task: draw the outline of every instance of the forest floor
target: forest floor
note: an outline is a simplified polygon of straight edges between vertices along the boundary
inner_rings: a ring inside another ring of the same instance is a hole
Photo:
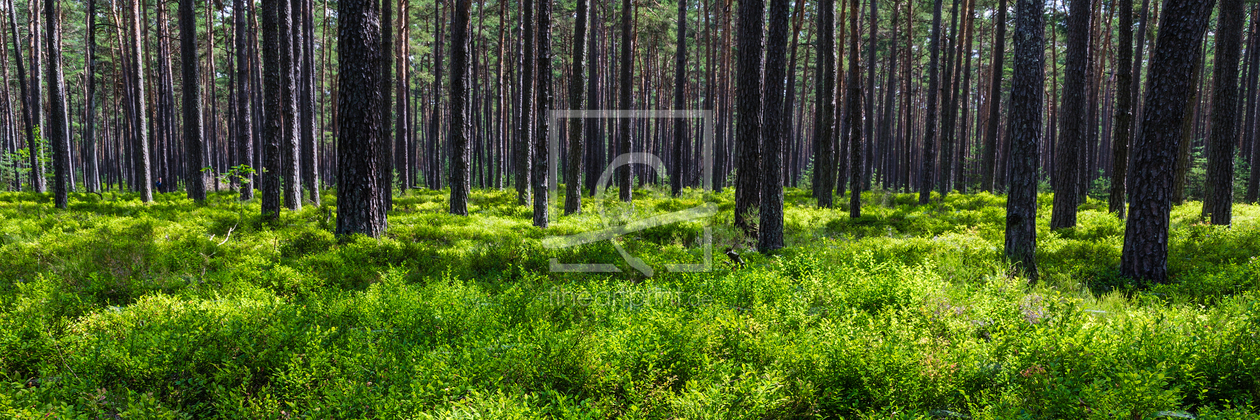
[[[637,193],[633,209],[610,202],[603,217],[591,198],[579,216],[553,216],[552,228],[532,228],[529,208],[515,205],[515,191],[473,191],[468,218],[448,215],[442,192],[413,192],[396,198],[385,236],[335,239],[335,194],[324,195],[325,207],[283,212],[277,221],[262,223],[257,201],[242,203],[224,191],[198,206],[179,193],[161,194],[146,206],[133,194],[72,194],[69,211],[54,210],[48,194],[0,193],[0,417],[9,418],[538,418],[779,418],[783,417],[1041,419],[1146,418],[1255,419],[1260,387],[1260,206],[1236,205],[1233,228],[1209,227],[1198,218],[1199,202],[1173,208],[1168,285],[1137,285],[1117,275],[1124,225],[1093,199],[1081,206],[1078,228],[1052,232],[1047,228],[1052,196],[1040,196],[1038,246],[1041,281],[1032,287],[1003,261],[1004,197],[985,194],[953,194],[920,207],[912,194],[866,193],[862,219],[850,219],[845,208],[818,210],[806,191],[788,189],[785,201],[787,248],[768,256],[748,250],[749,239],[731,229],[732,194],[691,192],[676,200],[650,189]],[[544,237],[599,230],[605,216],[613,225],[705,204],[718,205],[712,218],[662,225],[625,235],[616,243],[654,269],[653,277],[642,276],[607,240],[567,249],[548,249]],[[665,264],[702,262],[704,226],[711,226],[713,263],[709,272],[673,273]],[[548,273],[552,257],[561,263],[616,263],[621,273]],[[736,268],[722,252],[734,246],[747,265]]]

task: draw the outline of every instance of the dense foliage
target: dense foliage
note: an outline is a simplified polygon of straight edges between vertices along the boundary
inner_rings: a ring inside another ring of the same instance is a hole
[[[557,218],[545,231],[531,227],[530,208],[515,205],[514,191],[472,191],[467,218],[447,214],[442,191],[398,196],[383,238],[334,238],[332,206],[304,208],[263,225],[257,202],[237,202],[234,193],[215,193],[201,206],[177,193],[161,194],[147,206],[133,194],[72,194],[69,211],[54,210],[49,195],[3,193],[0,202],[0,417],[11,418],[418,418],[490,417],[497,418],[764,418],[769,417],[950,418],[1250,418],[1260,393],[1260,206],[1237,205],[1232,229],[1202,224],[1196,202],[1174,208],[1170,246],[1171,285],[1138,285],[1117,276],[1123,224],[1092,199],[1082,207],[1077,227],[1051,232],[1047,227],[1051,198],[1042,194],[1038,221],[1040,283],[1032,288],[1009,272],[1001,256],[1004,198],[991,195],[952,195],[920,207],[912,194],[866,193],[864,216],[851,220],[842,208],[817,210],[807,192],[789,188],[785,202],[787,248],[772,256],[742,251],[755,240],[731,229],[733,195],[691,192],[676,200],[650,189],[638,196],[633,209],[584,199],[584,213]],[[714,201],[714,269],[707,273],[668,273],[662,264],[699,261],[701,222],[666,225],[627,235],[621,245],[658,270],[650,279],[629,268],[606,241],[559,252],[542,247],[542,237],[601,228],[598,205],[609,205],[613,220],[677,210]],[[618,262],[621,274],[547,274],[549,258],[565,262]],[[747,267],[733,267],[721,253],[729,245],[743,254]]]

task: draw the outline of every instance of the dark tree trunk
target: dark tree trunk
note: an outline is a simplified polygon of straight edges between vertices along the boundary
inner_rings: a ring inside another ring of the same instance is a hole
[[[136,145],[133,151],[133,165],[136,174],[132,182],[140,193],[142,202],[151,202],[153,198],[153,183],[151,177],[149,154],[150,145],[148,131],[143,128],[148,126],[148,105],[145,92],[145,73],[143,65],[142,42],[141,32],[143,21],[140,10],[140,0],[134,0],[131,6],[131,32],[132,38],[129,42],[128,48],[131,52],[130,65],[133,96],[131,100],[134,113],[132,117]]]
[[[1132,58],[1133,41],[1132,20],[1132,0],[1119,0],[1118,6],[1120,15],[1116,81],[1117,91],[1115,106],[1115,123],[1113,127],[1112,152],[1112,174],[1109,198],[1109,211],[1123,218],[1125,214],[1125,176],[1127,172],[1129,145],[1132,133],[1132,106],[1134,91],[1128,87],[1132,84],[1133,63]]]
[[[585,70],[587,55],[587,32],[589,12],[587,0],[577,0],[576,15],[573,33],[569,90],[570,109],[577,110],[583,109],[584,89],[587,82]],[[584,148],[588,139],[584,139],[584,120],[580,118],[570,118],[568,128],[569,141],[565,198],[564,214],[572,214],[581,211],[581,200]],[[680,42],[679,46],[680,52],[684,45]]]
[[[391,0],[381,0],[381,44],[380,51],[382,55],[379,81],[381,96],[379,104],[382,114],[380,124],[380,132],[379,139],[381,143],[378,160],[380,180],[378,182],[382,189],[380,198],[382,208],[386,211],[392,210],[392,188],[394,177],[392,146],[390,142],[392,132],[393,114],[393,94],[392,89],[394,82],[393,68],[394,64],[394,39],[393,28],[394,24]]]
[[[381,22],[371,0],[339,0],[338,5],[338,50],[339,54],[338,89],[338,120],[339,129],[337,192],[337,235],[346,235],[360,233],[377,238],[387,227],[386,211],[382,206],[382,189],[387,187],[380,184],[378,161],[383,140],[380,136],[381,111],[378,106],[380,102]]]
[[[469,59],[469,45],[470,0],[455,0],[451,30],[451,46],[450,113],[451,117],[449,137],[452,143],[450,212],[457,215],[468,215],[467,203],[470,192],[469,138],[470,128],[468,95]]]
[[[238,163],[252,166],[253,146],[253,135],[252,100],[249,50],[248,45],[248,27],[246,21],[244,0],[234,0],[233,7],[234,19],[237,86],[236,84],[236,122],[237,126],[236,135]],[[241,174],[243,183],[241,189],[240,196],[241,200],[249,200],[254,198],[254,174]]]
[[[997,162],[998,131],[1001,113],[1001,87],[1004,68],[1007,0],[999,0],[999,4],[995,14],[996,28],[994,38],[993,57],[991,71],[988,117],[984,144],[982,171],[982,190],[991,192],[995,191],[995,173],[998,169]]]
[[[280,67],[281,55],[279,50],[280,34],[277,23],[279,10],[284,0],[267,0],[263,2],[262,30],[263,36],[262,47],[265,100],[265,129],[262,142],[262,158],[263,162],[261,190],[262,197],[261,210],[264,218],[278,218],[281,204],[281,145],[284,134],[283,119],[281,108],[281,86]],[[355,56],[344,52],[349,44],[339,44],[343,56]],[[346,100],[349,92],[341,89],[340,93],[342,102]],[[344,119],[347,110],[339,105],[339,112]],[[345,85],[343,73],[341,87]],[[373,69],[373,81],[377,71]],[[371,17],[376,18],[374,10]],[[355,13],[366,13],[361,10]],[[342,62],[342,68],[347,66]],[[370,90],[375,93],[376,88]],[[342,131],[346,128],[343,124]]]
[[[678,24],[675,58],[674,87],[674,110],[682,110],[686,107],[684,95],[686,79],[686,0],[679,0],[677,25]],[[683,184],[683,168],[686,163],[682,159],[687,128],[687,119],[674,119],[673,147],[671,157],[670,178],[672,195],[676,197],[680,195]]]
[[[861,172],[862,176],[861,191],[868,191],[871,187],[871,179],[875,168],[873,164],[875,128],[875,93],[876,51],[878,44],[876,39],[878,26],[877,0],[868,0],[870,6],[869,25],[868,31],[869,35],[867,49],[868,58],[867,65],[867,77],[864,110],[864,142],[862,160],[864,168]],[[851,197],[851,202],[856,201]],[[860,198],[860,194],[856,195]]]
[[[293,29],[301,34],[302,53],[300,62],[301,76],[298,80],[300,95],[299,103],[301,142],[300,150],[301,156],[301,178],[310,200],[317,207],[321,205],[320,193],[320,183],[316,168],[319,158],[315,134],[316,127],[315,88],[314,32],[313,11],[313,0],[293,0],[301,5],[301,10],[296,12],[301,18],[301,27]]]
[[[1061,134],[1058,138],[1054,165],[1055,175],[1054,183],[1055,195],[1050,226],[1054,229],[1066,228],[1075,226],[1079,198],[1080,156],[1084,151],[1087,118],[1086,89],[1089,44],[1090,0],[1071,0],[1069,14],[1067,18],[1067,35],[1062,102]]]
[[[552,0],[538,0],[537,11],[537,69],[536,88],[537,96],[536,133],[533,145],[534,153],[532,172],[533,198],[533,217],[534,225],[541,228],[547,227],[549,222],[549,184],[550,180],[548,175],[549,163],[549,141],[550,119],[547,114],[552,108],[553,98],[552,85],[551,18]]]
[[[29,5],[30,18],[28,22],[30,26],[29,38],[31,46],[31,78],[30,101],[28,102],[32,116],[32,122],[38,131],[41,138],[47,138],[47,122],[44,115],[43,100],[43,88],[45,83],[41,69],[41,63],[43,62],[42,43],[44,39],[41,33],[38,5],[39,1],[31,1]],[[40,157],[43,146],[32,137],[29,150],[31,158],[31,173],[38,173],[38,182],[32,189],[41,194],[47,192],[47,187],[44,173],[46,163]],[[137,43],[140,33],[136,31]]]
[[[1212,127],[1208,158],[1210,163],[1207,178],[1207,184],[1202,213],[1204,217],[1209,217],[1213,225],[1230,225],[1233,199],[1234,157],[1237,135],[1238,104],[1239,98],[1238,80],[1239,64],[1244,19],[1243,0],[1221,0],[1216,33],[1216,47],[1213,78],[1214,84],[1212,112]]]
[[[86,14],[87,45],[86,62],[86,98],[85,122],[86,126],[83,152],[86,161],[85,170],[85,186],[88,192],[100,192],[100,175],[95,132],[96,118],[96,103],[95,99],[96,91],[96,39],[95,35],[96,25],[96,0],[88,0]]]
[[[1190,156],[1195,132],[1197,111],[1200,99],[1201,88],[1197,88],[1193,85],[1201,86],[1203,75],[1204,60],[1203,53],[1205,46],[1202,41],[1195,50],[1195,58],[1191,79],[1193,84],[1189,93],[1189,97],[1182,112],[1182,121],[1179,127],[1180,138],[1178,143],[1174,167],[1171,200],[1174,205],[1181,204],[1185,201],[1185,188],[1190,170],[1191,162]]]
[[[622,0],[621,38],[620,69],[618,88],[620,109],[625,112],[631,109],[632,74],[633,58],[632,53],[634,48],[632,35],[634,30],[632,23],[634,12],[631,0]],[[617,169],[618,179],[619,199],[624,202],[630,202],[632,198],[631,185],[631,167],[626,164]],[[627,118],[619,118],[618,140],[617,153],[629,153],[631,141],[631,120]]]
[[[935,143],[937,119],[938,92],[939,86],[938,70],[941,36],[941,16],[942,0],[935,0],[934,5],[930,46],[930,59],[928,71],[929,79],[927,97],[927,113],[924,126],[925,132],[923,144],[923,158],[921,162],[919,189],[919,204],[925,204],[929,202],[931,189],[934,181]]]
[[[859,0],[850,0],[850,17],[849,68],[846,86],[848,91],[846,116],[848,120],[849,133],[845,133],[848,137],[849,174],[848,179],[850,183],[850,218],[859,218],[861,213],[860,200],[863,184],[863,149],[862,145],[863,131],[862,121],[863,105],[863,97],[859,58],[861,54],[858,42]]]
[[[1008,157],[1010,161],[1005,242],[1005,255],[1032,282],[1036,282],[1038,275],[1036,260],[1037,169],[1040,137],[1042,133],[1042,98],[1044,87],[1044,0],[1016,0],[1016,22],[1013,44],[1014,54],[1011,99],[1007,133],[1010,137]]]
[[[1121,261],[1121,275],[1162,283],[1167,281],[1167,249],[1172,187],[1172,173],[1183,110],[1190,95],[1192,67],[1196,61],[1195,51],[1202,38],[1214,1],[1168,0],[1161,14],[1160,28],[1149,66],[1149,86],[1143,113],[1143,126],[1135,144],[1132,171],[1132,203],[1127,221]]]
[[[68,204],[68,181],[71,176],[70,148],[64,78],[61,64],[60,25],[58,11],[59,0],[44,0],[44,10],[46,25],[46,46],[48,55],[47,76],[49,91],[50,112],[48,129],[45,135],[52,147],[54,163],[54,201],[57,208],[66,209]]]
[[[535,59],[534,54],[534,34],[535,24],[533,15],[534,9],[533,0],[520,0],[522,7],[521,15],[523,30],[523,53],[520,64],[521,78],[521,110],[518,122],[519,130],[515,153],[516,157],[516,184],[518,205],[525,206],[531,203],[533,134],[535,101],[533,92]]]
[[[764,0],[744,0],[739,3],[739,19],[737,28],[738,48],[736,91],[736,190],[735,194],[736,202],[734,220],[735,226],[748,231],[752,226],[747,219],[751,211],[758,207],[760,195],[760,164],[759,148],[761,131],[762,77],[763,24],[765,11]]]
[[[293,23],[294,3],[301,0],[281,0],[277,16],[279,53],[280,95],[279,111],[282,117],[282,125],[281,166],[283,181],[285,207],[291,210],[301,209],[302,201],[301,194],[299,125],[297,120],[298,114],[298,101],[296,77],[300,48],[295,47],[296,31]]]
[[[817,25],[819,33],[817,47],[816,64],[819,80],[817,84],[814,136],[813,193],[818,201],[818,207],[829,208],[833,206],[833,194],[835,175],[833,156],[834,120],[835,94],[834,0],[819,0]]]
[[[35,95],[31,91],[37,82],[27,79],[20,41],[16,27],[16,17],[15,8],[12,0],[8,2],[9,21],[14,51],[14,56],[17,67],[20,91],[24,105],[23,118],[28,150],[32,152],[29,156],[29,172],[31,188],[34,192],[44,193],[44,181],[42,171],[39,171],[38,154],[33,152],[38,150],[38,143],[34,135],[35,125],[38,124],[36,113],[39,105]],[[28,90],[28,84],[32,88]]]
[[[204,201],[206,197],[205,175],[202,170],[206,160],[204,151],[201,95],[198,83],[200,79],[197,54],[197,46],[195,29],[196,19],[193,0],[179,0],[179,11],[182,87],[183,133],[186,156],[185,174],[188,197],[196,201]]]
[[[771,0],[769,11],[769,32],[766,45],[765,80],[766,86],[761,137],[761,187],[758,232],[758,251],[765,253],[783,248],[784,244],[783,231],[784,220],[783,209],[783,143],[788,134],[786,122],[790,120],[791,113],[783,107],[784,100],[785,64],[789,22],[789,0]]]

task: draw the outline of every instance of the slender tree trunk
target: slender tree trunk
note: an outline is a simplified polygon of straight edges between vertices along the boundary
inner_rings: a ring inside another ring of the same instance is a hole
[[[22,51],[16,25],[16,15],[13,0],[9,0],[8,4],[9,20],[14,52],[14,56],[17,67],[20,91],[24,105],[23,118],[29,156],[29,173],[31,189],[39,194],[44,192],[44,183],[42,171],[38,170],[40,166],[38,162],[38,144],[34,132],[37,118],[35,113],[39,106],[35,96],[31,91],[37,83],[33,80],[28,80],[22,55]],[[28,83],[32,88],[28,90]]]
[[[1125,178],[1127,171],[1129,144],[1132,133],[1132,121],[1133,115],[1132,106],[1134,91],[1128,87],[1132,86],[1133,72],[1132,50],[1133,46],[1132,15],[1132,0],[1119,0],[1118,6],[1120,15],[1119,32],[1119,47],[1117,53],[1117,73],[1116,77],[1117,91],[1115,107],[1115,122],[1113,127],[1112,152],[1112,174],[1109,198],[1109,211],[1123,218],[1125,214]]]
[[[813,192],[818,201],[818,207],[829,208],[833,206],[833,190],[835,178],[833,155],[834,121],[835,91],[834,0],[820,0],[819,5],[817,26],[819,31],[819,37],[817,45],[816,66],[820,81],[817,85],[814,135]]]
[[[1005,0],[999,0],[995,20],[996,24],[991,72],[988,116],[986,129],[982,173],[982,190],[991,192],[995,191],[995,172],[999,170],[997,163],[998,130],[1001,116],[1001,88],[1004,69],[1007,4]]]
[[[469,139],[470,130],[468,94],[469,60],[469,48],[470,0],[454,0],[453,20],[451,27],[451,55],[450,138],[453,146],[451,177],[450,213],[458,215],[468,215],[467,203],[470,192]]]
[[[1134,158],[1132,168],[1132,204],[1126,226],[1121,262],[1121,275],[1160,283],[1167,282],[1167,252],[1172,186],[1172,173],[1183,108],[1190,95],[1192,67],[1196,61],[1195,51],[1202,38],[1214,1],[1169,0],[1165,3],[1155,47],[1152,53],[1149,75],[1150,79],[1141,132],[1134,146]]]
[[[320,192],[320,183],[317,171],[317,164],[319,157],[315,134],[316,127],[315,88],[316,69],[314,53],[314,31],[313,0],[294,0],[300,7],[300,11],[295,12],[302,18],[300,28],[294,28],[295,32],[300,32],[302,48],[301,60],[294,60],[301,68],[301,76],[298,80],[300,95],[299,101],[301,144],[300,148],[301,160],[301,179],[310,200],[317,207],[321,205]]]
[[[674,110],[682,110],[686,107],[684,95],[686,80],[686,0],[678,0],[677,36],[676,40],[674,86]],[[682,159],[687,128],[687,119],[676,119],[672,122],[674,127],[670,174],[671,192],[674,197],[679,196],[683,185],[683,167],[686,163]]]
[[[1090,8],[1090,0],[1071,0],[1069,14],[1067,18],[1067,39],[1062,102],[1061,134],[1055,151],[1056,157],[1054,164],[1055,176],[1055,196],[1050,227],[1054,229],[1074,227],[1079,199],[1080,156],[1084,151],[1087,118],[1085,101],[1088,59]]]
[[[193,0],[180,0],[179,5],[180,43],[181,53],[183,113],[183,133],[187,162],[185,170],[188,197],[196,201],[204,201],[206,197],[205,175],[202,168],[206,162],[203,139],[202,104],[198,82],[200,80],[197,54],[196,19]]]
[[[923,158],[921,165],[919,188],[919,204],[925,204],[929,202],[931,189],[933,185],[933,165],[935,161],[935,143],[937,119],[937,107],[939,84],[937,67],[939,62],[941,35],[941,14],[942,0],[935,0],[931,33],[930,59],[928,71],[929,79],[927,97],[927,110],[923,148]]]
[[[262,155],[263,164],[262,175],[262,197],[261,210],[264,218],[272,219],[278,218],[281,204],[281,145],[284,132],[281,99],[280,55],[279,46],[281,35],[277,22],[281,3],[289,0],[265,0],[262,4],[263,9],[261,26],[263,38],[262,47],[265,99],[265,128]],[[344,119],[346,110],[343,104],[348,92],[341,90],[342,100],[338,107]],[[340,43],[341,56],[356,56],[345,52],[350,44]],[[346,75],[341,73],[342,87],[344,88]],[[346,36],[344,28],[339,30],[342,37]],[[368,12],[352,9],[356,14]],[[363,34],[353,34],[359,37],[368,36]],[[375,73],[372,69],[373,75],[372,80],[376,80]],[[375,158],[371,167],[376,167]],[[377,14],[372,11],[372,19]],[[375,88],[366,93],[375,92]],[[343,61],[342,68],[347,67]],[[340,174],[338,182],[342,182]],[[377,97],[374,93],[370,97]]]
[[[1005,242],[1005,255],[1032,283],[1038,280],[1036,257],[1037,170],[1039,145],[1039,138],[1042,133],[1042,100],[1044,88],[1044,0],[1016,0],[1016,23],[1013,41],[1014,55],[1010,110],[1008,124],[1009,142],[1011,149],[1008,154],[1010,161]]]
[[[87,0],[86,20],[87,42],[86,51],[86,97],[84,150],[83,151],[86,162],[85,169],[85,186],[88,192],[100,192],[100,175],[95,131],[96,119],[96,79],[95,75],[96,71],[96,0]]]
[[[863,188],[863,149],[862,145],[863,131],[862,121],[863,105],[863,97],[859,58],[861,54],[858,44],[859,36],[858,28],[859,14],[859,0],[850,0],[850,13],[849,68],[846,86],[848,91],[847,96],[847,112],[849,133],[843,133],[848,136],[849,150],[849,160],[850,218],[857,218],[861,216],[860,198]]]
[[[238,164],[244,164],[252,166],[251,159],[253,155],[253,127],[252,110],[250,64],[248,42],[248,27],[246,21],[245,0],[234,0],[233,6],[235,37],[236,69],[237,84],[236,89],[236,121],[237,125],[236,138],[238,157]],[[240,200],[249,200],[254,198],[254,175],[249,173],[240,174],[242,181]]]
[[[621,33],[620,74],[618,86],[620,108],[623,112],[630,110],[632,106],[632,76],[633,58],[632,54],[634,49],[632,20],[635,14],[631,0],[623,0],[621,11],[622,16],[621,27]],[[632,172],[629,164],[618,168],[618,177],[619,199],[624,202],[630,202],[632,198],[631,183]],[[630,152],[631,138],[631,120],[626,118],[619,118],[619,122],[617,152],[622,154]]]
[[[584,88],[587,83],[585,69],[587,57],[587,32],[589,12],[587,0],[578,0],[576,6],[576,15],[573,33],[569,89],[570,109],[577,110],[583,109]],[[565,214],[572,214],[581,211],[581,180],[585,144],[590,139],[584,139],[584,120],[580,118],[570,118],[568,128],[569,144],[566,181],[565,206]],[[680,41],[679,48],[680,52],[684,47]],[[685,2],[680,0],[680,4]]]
[[[1212,129],[1209,149],[1209,171],[1207,175],[1207,186],[1202,213],[1204,217],[1209,217],[1214,225],[1230,225],[1232,216],[1234,165],[1234,157],[1237,135],[1238,104],[1239,99],[1238,72],[1245,14],[1242,0],[1220,0],[1216,37],[1216,45],[1213,80],[1214,84],[1212,114]]]
[[[132,118],[135,123],[133,127],[136,144],[133,156],[136,175],[132,182],[140,193],[142,202],[148,203],[152,201],[153,185],[150,168],[149,155],[149,133],[143,128],[148,126],[148,105],[145,92],[145,73],[143,65],[143,59],[141,38],[142,20],[140,9],[140,0],[133,0],[131,10],[131,25],[132,38],[129,43],[132,75],[131,76],[133,95],[132,99],[134,114]]]
[[[533,133],[535,100],[533,92],[535,59],[534,54],[534,32],[535,26],[533,14],[534,10],[533,0],[520,0],[522,7],[521,15],[523,30],[523,53],[520,64],[521,74],[521,112],[518,122],[519,126],[518,139],[516,147],[516,184],[518,205],[525,206],[531,203]]]
[[[47,77],[49,84],[49,94],[50,110],[48,130],[45,134],[52,146],[54,165],[54,201],[57,208],[66,209],[68,204],[68,182],[71,170],[69,133],[64,78],[61,63],[59,0],[44,0],[44,12],[47,29],[45,41],[48,54]]]
[[[532,173],[533,197],[533,217],[534,225],[541,228],[547,227],[549,222],[549,182],[553,182],[548,177],[549,159],[556,158],[549,155],[549,144],[550,120],[547,114],[552,108],[553,98],[552,83],[551,18],[552,0],[538,0],[537,11],[537,37],[536,41],[537,61],[537,98],[536,133],[533,144],[534,154]]]

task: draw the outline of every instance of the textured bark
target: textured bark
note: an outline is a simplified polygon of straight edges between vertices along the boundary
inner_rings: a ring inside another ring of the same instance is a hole
[[[846,85],[848,91],[846,116],[848,120],[848,142],[850,206],[850,218],[859,218],[861,213],[860,200],[863,184],[863,149],[862,145],[863,131],[862,122],[863,104],[863,96],[860,72],[860,62],[859,58],[861,54],[858,44],[859,34],[858,30],[859,0],[850,0],[849,70]]]
[[[1212,113],[1212,127],[1209,151],[1206,195],[1202,211],[1203,217],[1209,217],[1213,225],[1230,225],[1232,216],[1234,165],[1234,154],[1236,145],[1239,95],[1238,82],[1244,15],[1242,0],[1220,0],[1216,33],[1216,46],[1213,79],[1214,83]]]
[[[136,175],[132,182],[136,190],[140,192],[142,202],[148,203],[153,200],[153,183],[151,176],[149,152],[150,147],[148,131],[142,127],[148,127],[148,105],[145,92],[145,73],[143,62],[141,29],[143,20],[140,13],[140,0],[133,0],[131,7],[131,37],[127,47],[130,51],[130,65],[133,96],[131,100],[133,113],[131,117],[134,122],[134,134],[136,142],[133,152],[133,166]]]
[[[1066,54],[1063,80],[1060,135],[1056,146],[1054,168],[1054,202],[1050,225],[1052,229],[1075,227],[1079,198],[1080,156],[1083,152],[1086,134],[1087,111],[1085,102],[1088,59],[1090,8],[1090,0],[1071,0],[1067,24]]]
[[[587,39],[589,13],[588,0],[578,0],[571,47],[571,64],[569,86],[569,107],[574,110],[583,109],[584,90],[587,83],[586,65],[588,44]],[[568,121],[568,131],[569,140],[566,182],[565,204],[564,211],[566,215],[581,212],[581,203],[583,164],[585,153],[585,143],[591,141],[591,137],[585,136],[584,119],[571,117]]]
[[[1123,218],[1125,214],[1125,180],[1127,172],[1129,149],[1132,133],[1133,105],[1132,107],[1134,91],[1128,88],[1132,83],[1133,62],[1132,57],[1133,42],[1132,19],[1132,0],[1119,0],[1118,4],[1120,17],[1118,39],[1116,84],[1115,121],[1113,128],[1112,151],[1112,174],[1109,198],[1109,211]]]
[[[1131,173],[1132,179],[1132,203],[1127,221],[1121,261],[1121,275],[1161,283],[1167,281],[1167,253],[1174,154],[1177,146],[1182,113],[1190,93],[1190,82],[1196,47],[1201,41],[1214,1],[1168,0],[1161,14],[1160,28],[1149,66],[1149,86],[1144,108],[1141,135],[1136,139]]]
[[[862,161],[865,168],[862,172],[862,187],[860,191],[870,190],[873,173],[877,169],[873,166],[875,127],[875,95],[876,51],[878,44],[876,39],[878,28],[878,17],[877,0],[868,0],[870,6],[867,47],[867,77],[864,110],[864,141]],[[852,197],[850,201],[858,201]],[[856,196],[860,198],[860,193]]]
[[[40,138],[47,139],[47,123],[45,119],[43,103],[43,90],[45,81],[41,69],[43,58],[43,39],[39,14],[39,1],[28,1],[30,19],[27,20],[30,27],[29,35],[30,47],[31,83],[29,107],[32,117],[32,121],[38,132]],[[47,192],[47,182],[44,175],[46,162],[40,159],[40,151],[43,146],[32,137],[29,145],[31,168],[31,173],[38,173],[37,183],[32,189],[39,193]],[[140,173],[140,160],[134,159],[135,171]],[[137,43],[140,38],[140,32],[138,28],[133,31]],[[138,4],[135,8],[138,16],[139,10]],[[133,188],[142,186],[133,184]],[[143,124],[136,127],[144,127]]]
[[[470,69],[469,62],[469,46],[470,0],[454,0],[453,19],[451,29],[450,116],[449,136],[452,146],[452,152],[450,187],[450,213],[458,215],[468,215],[467,203],[470,192],[469,136],[471,128],[469,115],[468,86]]]
[[[834,0],[820,0],[819,5],[817,26],[819,31],[819,38],[817,42],[816,64],[819,79],[816,84],[817,90],[816,94],[817,102],[814,125],[813,193],[820,208],[829,208],[833,206],[833,190],[835,179],[833,156],[834,120],[835,94]]]
[[[59,0],[44,0],[44,10],[46,25],[46,47],[48,55],[47,76],[49,91],[50,112],[48,128],[45,135],[52,147],[54,163],[54,203],[57,208],[66,209],[68,204],[68,181],[71,175],[70,147],[64,77],[62,68],[59,13]]]
[[[686,61],[686,0],[679,0],[677,26],[674,77],[674,110],[681,110],[685,109]],[[684,143],[686,139],[687,119],[674,119],[673,124],[673,148],[670,171],[671,193],[676,197],[680,195],[683,184],[683,168],[685,164],[683,157]]]
[[[927,97],[927,113],[924,126],[923,157],[921,164],[919,188],[919,204],[927,204],[930,198],[930,194],[934,179],[935,145],[937,118],[937,107],[939,83],[938,75],[941,35],[941,16],[942,0],[935,0],[931,32],[929,69],[928,69],[929,79]]]
[[[534,145],[534,165],[532,169],[533,201],[533,220],[535,227],[546,228],[549,222],[549,181],[548,171],[549,165],[549,134],[550,126],[548,112],[552,109],[553,97],[552,84],[551,19],[552,0],[538,0],[537,11],[537,88],[536,86],[538,112],[536,116],[536,133]]]
[[[633,54],[633,31],[632,22],[634,11],[631,0],[623,0],[622,5],[620,69],[618,88],[620,109],[624,111],[630,110],[632,106],[631,102]],[[624,165],[618,169],[617,180],[619,192],[619,199],[624,202],[630,202],[632,198],[631,187],[631,165]],[[618,145],[616,149],[617,153],[630,153],[631,119],[622,118],[617,120],[619,124],[618,135]]]
[[[295,0],[301,7],[301,28],[295,28],[295,32],[301,32],[302,53],[300,63],[302,69],[301,76],[298,80],[300,95],[299,103],[301,142],[300,150],[301,158],[301,179],[310,201],[316,206],[321,206],[320,183],[316,168],[319,158],[315,134],[316,127],[315,90],[314,30],[313,13],[313,0]]]
[[[237,76],[236,95],[236,145],[238,156],[238,163],[252,166],[251,159],[254,153],[253,148],[253,127],[251,91],[252,87],[250,74],[248,40],[248,28],[246,21],[244,0],[234,0],[233,6],[235,37],[236,72]],[[240,195],[241,200],[249,200],[254,198],[254,174],[245,174],[243,180]]]
[[[338,124],[339,128],[337,192],[337,235],[361,234],[376,237],[385,231],[387,224],[386,213],[381,204],[381,190],[378,163],[383,140],[380,135],[381,110],[377,107],[381,99],[379,73],[381,60],[380,41],[381,37],[380,20],[371,0],[339,0],[338,5]]]
[[[766,45],[765,92],[761,138],[761,187],[758,232],[758,250],[764,253],[784,248],[783,230],[783,143],[788,134],[786,121],[790,120],[790,114],[783,107],[784,99],[785,65],[789,20],[789,0],[771,0],[769,11],[769,32]]]
[[[392,10],[393,4],[391,0],[381,0],[381,42],[380,51],[382,55],[380,66],[380,87],[381,97],[378,105],[381,109],[380,136],[381,145],[379,149],[378,166],[380,179],[382,207],[386,211],[392,209],[392,187],[394,178],[393,169],[393,149],[390,141],[393,130],[393,94],[392,89],[394,81],[394,35],[393,31],[394,21]]]
[[[298,101],[296,78],[298,53],[294,47],[295,31],[293,22],[294,4],[297,0],[281,0],[277,14],[278,38],[279,49],[280,95],[279,110],[282,116],[281,166],[284,192],[284,206],[291,210],[299,210],[302,205],[300,166],[300,149],[297,100]]]
[[[750,212],[758,208],[760,196],[760,162],[759,149],[761,129],[762,77],[763,24],[765,12],[764,0],[744,0],[739,2],[737,34],[738,49],[736,91],[736,181],[734,225],[747,231],[752,226],[747,219]]]
[[[206,161],[204,150],[201,93],[198,83],[200,79],[196,43],[196,17],[193,0],[179,0],[179,13],[182,87],[183,137],[186,155],[185,178],[188,197],[196,201],[206,200],[206,188],[205,175],[202,171]]]
[[[1039,278],[1036,259],[1037,166],[1039,159],[1039,143],[1042,132],[1042,116],[1041,112],[1044,86],[1044,0],[1016,0],[1016,21],[1013,39],[1014,56],[1010,108],[1007,133],[1010,147],[1008,154],[1010,160],[1005,241],[1005,255],[1033,283]]]
[[[264,81],[264,130],[262,142],[262,154],[261,211],[264,218],[278,218],[281,204],[281,145],[283,134],[283,116],[281,108],[279,33],[276,20],[281,3],[288,0],[266,0],[262,2],[263,9],[261,26],[263,38],[262,50]],[[338,109],[344,118],[346,110],[339,105]],[[341,100],[349,93],[340,89]],[[339,50],[344,51],[349,44],[340,44]]]
[[[1185,189],[1191,164],[1190,157],[1196,123],[1195,119],[1200,99],[1199,96],[1200,90],[1194,87],[1202,83],[1204,61],[1203,52],[1204,45],[1202,41],[1194,50],[1193,69],[1191,78],[1192,84],[1188,99],[1183,109],[1181,124],[1179,128],[1180,138],[1177,144],[1177,150],[1174,165],[1171,199],[1173,204],[1182,204],[1185,199]]]
[[[999,0],[995,18],[996,24],[991,72],[988,115],[983,155],[982,172],[982,190],[991,192],[995,191],[995,172],[1000,168],[997,164],[998,132],[1001,113],[1001,87],[1004,68],[1007,0]]]
[[[86,162],[85,169],[85,187],[88,192],[100,192],[100,175],[95,132],[96,118],[96,102],[95,98],[96,92],[96,39],[95,35],[96,27],[96,0],[87,0],[86,23],[87,32],[86,72],[85,76],[87,85],[86,94],[84,153]]]
[[[535,59],[534,54],[534,31],[535,25],[533,15],[533,0],[521,0],[523,34],[523,53],[520,66],[521,72],[521,110],[518,122],[519,126],[518,138],[515,152],[516,158],[516,184],[518,205],[524,206],[529,205],[531,198],[532,158],[533,144],[534,100],[533,92]]]

